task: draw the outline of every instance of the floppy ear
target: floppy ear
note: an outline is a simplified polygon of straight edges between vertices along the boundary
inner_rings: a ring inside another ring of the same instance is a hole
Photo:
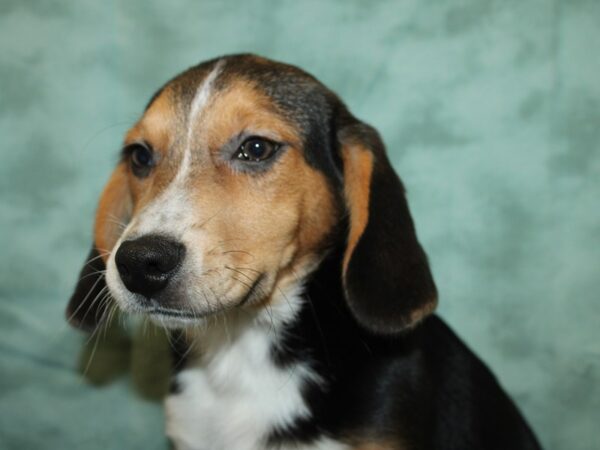
[[[94,240],[91,251],[82,269],[74,292],[69,301],[66,311],[67,321],[75,327],[92,332],[105,318],[111,301],[105,281],[106,260],[123,230],[124,224],[128,221],[131,211],[131,197],[126,174],[126,167],[124,163],[120,163],[114,171],[102,193],[96,215],[94,230]]]
[[[386,155],[384,146],[376,130],[358,121],[353,121],[338,132],[343,170],[345,200],[349,216],[349,233],[343,260],[343,281],[348,306],[359,324],[373,333],[384,335],[394,335],[417,323],[434,310],[437,303],[437,292],[425,254],[418,241],[402,183],[394,171]]]

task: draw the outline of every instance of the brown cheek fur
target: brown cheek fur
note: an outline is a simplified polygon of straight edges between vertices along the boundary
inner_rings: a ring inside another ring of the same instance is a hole
[[[367,443],[369,444],[364,444],[354,447],[354,450],[403,450],[405,447],[400,444],[384,443]]]
[[[220,247],[222,251],[212,252],[207,263],[217,268],[227,265],[247,268],[245,282],[250,282],[263,272],[273,275],[262,288],[269,292],[276,286],[280,288],[299,277],[315,262],[323,241],[334,225],[336,217],[333,196],[323,174],[308,165],[299,150],[300,142],[299,131],[272,111],[277,109],[263,96],[258,93],[247,83],[239,81],[212,102],[198,133],[206,140],[206,146],[216,153],[227,140],[244,130],[256,130],[272,133],[272,137],[287,144],[285,152],[268,171],[256,174],[237,172],[217,154],[213,155],[210,173],[206,167],[195,177],[197,181],[193,189],[197,194],[197,209],[210,217],[214,215],[204,227],[210,241],[210,248]]]
[[[142,141],[148,142],[155,149],[166,153],[173,143],[178,129],[179,124],[176,116],[177,112],[177,104],[173,89],[167,86],[153,102],[149,108],[144,114],[140,121],[135,124],[127,134],[125,138],[125,144]]]
[[[132,203],[128,181],[128,170],[125,163],[120,163],[113,172],[101,196],[97,210],[94,231],[94,240],[96,247],[106,262],[109,253],[120,236],[124,224],[131,213]]]
[[[201,223],[209,242],[207,247],[219,249],[207,255],[207,264],[212,267],[230,266],[240,268],[244,274],[242,280],[249,285],[261,273],[272,275],[262,286],[267,301],[275,286],[282,288],[304,272],[316,258],[324,239],[334,225],[335,219],[333,199],[326,181],[321,173],[307,165],[299,151],[290,147],[272,169],[263,174],[234,173],[231,167],[223,166],[216,169],[215,179],[219,182],[206,183],[207,176],[199,177],[195,187],[197,211],[204,211],[209,218]]]

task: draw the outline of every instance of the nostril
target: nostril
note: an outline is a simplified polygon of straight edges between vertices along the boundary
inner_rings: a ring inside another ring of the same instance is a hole
[[[167,264],[161,264],[161,261],[157,260],[148,260],[146,264],[145,270],[149,275],[158,276],[164,275],[171,271],[172,267]]]
[[[117,268],[121,276],[127,276],[129,275],[129,271],[126,265],[121,263],[122,264],[117,264]]]

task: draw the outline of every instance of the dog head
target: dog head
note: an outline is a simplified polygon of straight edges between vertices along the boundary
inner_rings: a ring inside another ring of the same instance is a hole
[[[189,69],[169,82],[153,97],[141,118],[125,136],[121,159],[101,195],[96,217],[93,249],[67,311],[71,323],[83,328],[93,328],[106,316],[108,296],[127,312],[138,312],[176,327],[198,323],[205,317],[237,309],[256,310],[277,300],[277,294],[303,282],[317,267],[330,248],[343,247],[341,279],[349,309],[361,327],[378,334],[391,335],[411,326],[432,311],[436,303],[436,292],[425,254],[418,242],[401,183],[391,166],[377,131],[354,117],[336,95],[310,75],[295,67],[250,55],[233,55],[209,61]]]

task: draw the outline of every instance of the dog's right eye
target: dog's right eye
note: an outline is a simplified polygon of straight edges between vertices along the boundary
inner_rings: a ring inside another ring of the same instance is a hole
[[[124,149],[124,152],[129,155],[132,171],[136,176],[143,177],[147,176],[152,168],[155,164],[153,151],[145,145],[139,144],[131,144]]]
[[[255,163],[261,162],[268,159],[273,156],[280,147],[280,145],[270,140],[260,137],[254,136],[245,140],[240,146],[234,157],[240,160]]]

